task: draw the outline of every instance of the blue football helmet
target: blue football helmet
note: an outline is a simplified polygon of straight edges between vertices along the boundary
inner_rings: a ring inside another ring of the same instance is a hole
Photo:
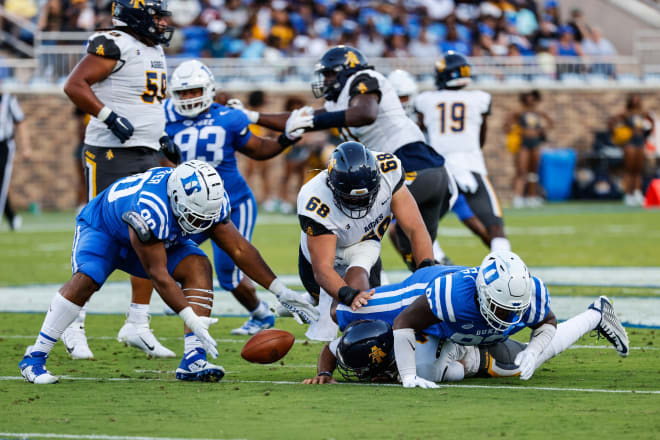
[[[365,217],[375,202],[380,186],[380,172],[373,154],[360,143],[351,141],[340,144],[332,154],[328,166],[328,174],[327,183],[333,193],[335,203],[340,210],[350,218],[357,219]]]
[[[435,84],[438,89],[459,89],[472,83],[471,72],[471,66],[465,56],[453,51],[447,51],[435,65]]]
[[[314,70],[315,78],[311,85],[313,93],[316,98],[324,97],[328,101],[336,101],[345,83],[352,74],[361,70],[372,68],[373,67],[368,65],[367,60],[357,49],[347,46],[341,45],[327,50],[316,65]],[[332,73],[329,78],[325,77]]]
[[[347,326],[339,342],[337,350],[337,368],[344,378],[348,380],[368,381],[377,380],[396,380],[397,372],[394,355],[394,344],[393,331],[389,323],[381,320],[357,320]]]
[[[157,24],[156,18],[171,16],[171,12],[167,10],[167,0],[114,0],[112,10],[113,24],[118,27],[125,26],[138,36],[142,37],[156,44],[168,45],[172,37],[174,30],[174,26],[161,26]]]

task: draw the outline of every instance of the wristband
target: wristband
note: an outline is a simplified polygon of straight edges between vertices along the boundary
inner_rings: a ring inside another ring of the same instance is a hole
[[[287,137],[285,133],[283,133],[278,136],[277,141],[280,146],[284,149],[294,144],[299,140],[301,139],[300,137],[292,140]]]
[[[324,376],[331,377],[333,376],[332,372],[326,371],[322,371],[318,373],[317,372],[317,376]]]
[[[246,115],[249,121],[253,124],[257,124],[258,121],[260,116],[259,112],[245,109],[243,108],[242,110]]]
[[[428,258],[426,259],[424,259],[417,267],[417,269],[420,269],[425,267],[432,266],[438,264],[435,260]]]
[[[347,285],[341,287],[338,291],[338,298],[341,303],[350,307],[354,299],[360,291]]]
[[[190,327],[189,322],[191,322],[197,318],[197,316],[193,310],[191,306],[186,306],[185,308],[178,312],[178,314],[182,319],[187,326]]]
[[[271,292],[277,297],[278,297],[288,289],[284,283],[278,278],[275,278],[267,289]]]
[[[332,128],[337,128],[346,126],[346,110],[339,111],[320,113],[314,116],[313,123],[313,129],[318,130]]]
[[[111,115],[113,111],[111,109],[106,106],[104,106],[98,113],[96,117],[99,121],[104,122]]]

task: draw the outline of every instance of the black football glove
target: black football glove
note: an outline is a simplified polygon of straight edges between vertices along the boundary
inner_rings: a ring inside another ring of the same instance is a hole
[[[179,147],[176,145],[168,135],[163,135],[159,140],[161,147],[160,151],[164,154],[167,159],[177,165],[181,163],[181,155]]]
[[[104,121],[103,121],[117,138],[123,143],[127,141],[132,135],[134,131],[134,128],[130,122],[125,118],[120,116],[116,113],[113,110]]]

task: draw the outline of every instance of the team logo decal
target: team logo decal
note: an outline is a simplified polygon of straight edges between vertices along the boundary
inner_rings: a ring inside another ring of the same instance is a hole
[[[435,65],[436,69],[440,72],[444,71],[446,67],[446,63],[444,58],[443,58],[438,61],[437,61]]]
[[[110,149],[106,152],[106,156],[105,154],[107,160],[111,160],[115,157],[113,152],[112,149]]]
[[[369,357],[372,363],[380,364],[386,356],[386,353],[380,348],[376,346],[372,346],[371,348],[371,352],[369,355]]]
[[[197,177],[196,173],[193,174],[185,178],[181,178],[181,182],[187,196],[189,196],[196,192],[201,191],[201,186]]]
[[[95,52],[95,54],[99,56],[103,56],[105,55],[104,50],[104,48],[102,44],[100,44],[97,48]]]
[[[350,68],[353,68],[360,64],[360,62],[354,52],[350,51],[345,54],[345,56],[346,60],[344,64],[348,64]]]
[[[336,159],[334,158],[332,159],[331,159],[328,165],[328,174],[330,175],[333,169],[336,164]]]
[[[360,82],[358,86],[358,89],[361,94],[364,94],[368,89],[366,85],[362,82]]]
[[[461,77],[469,77],[470,75],[470,66],[466,65],[460,67],[460,71]]]
[[[145,5],[145,0],[132,0],[131,2],[131,6],[134,8],[139,8]]]

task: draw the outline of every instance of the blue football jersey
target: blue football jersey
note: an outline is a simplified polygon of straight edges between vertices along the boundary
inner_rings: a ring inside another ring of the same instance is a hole
[[[537,278],[533,277],[533,289],[530,307],[523,315],[519,323],[510,327],[504,332],[498,331],[490,327],[479,311],[476,282],[479,267],[471,267],[448,275],[436,277],[428,286],[426,290],[426,296],[432,312],[442,321],[439,325],[442,330],[442,337],[449,338],[456,343],[463,345],[488,345],[506,340],[509,336],[528,326],[533,326],[543,321],[550,310],[550,303],[548,291],[542,281]]]
[[[130,238],[127,224],[121,218],[126,211],[133,211],[138,212],[149,227],[156,238],[164,242],[166,247],[187,241],[190,236],[183,233],[173,213],[167,193],[167,180],[174,169],[165,167],[151,168],[146,172],[126,177],[117,181],[88,203],[78,216],[76,221],[83,222],[100,231],[107,233],[127,247],[130,247]],[[230,206],[227,201],[217,222],[221,222],[230,215]],[[228,200],[226,193],[224,198]]]
[[[438,277],[464,269],[464,266],[443,266],[437,265],[417,270],[401,283],[381,286],[375,289],[375,292],[367,304],[354,311],[350,307],[339,303],[336,310],[337,323],[341,331],[353,321],[363,319],[376,319],[385,321],[392,325],[396,317],[419,297],[424,295],[429,283]],[[441,333],[436,324],[427,330],[423,333],[439,336]]]
[[[217,170],[224,182],[225,188],[230,198],[231,205],[236,205],[250,196],[250,190],[245,180],[238,170],[235,152],[243,147],[252,135],[248,127],[250,122],[242,111],[226,107],[216,103],[212,104],[209,110],[193,118],[182,116],[175,111],[174,104],[171,98],[166,100],[164,105],[166,116],[166,132],[170,137],[180,148],[183,161],[195,159],[207,162]]]

